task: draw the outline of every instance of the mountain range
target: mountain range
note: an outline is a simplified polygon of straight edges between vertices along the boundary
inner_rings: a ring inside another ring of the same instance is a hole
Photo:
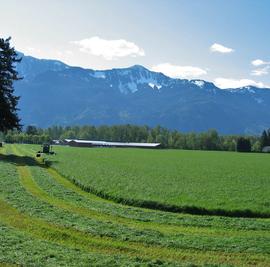
[[[197,132],[215,129],[224,134],[259,134],[262,130],[270,127],[270,90],[266,88],[258,88],[250,86],[236,89],[220,89],[210,82],[199,80],[173,79],[161,73],[153,72],[142,66],[138,65],[127,68],[104,70],[95,70],[69,66],[60,61],[39,59],[19,53],[23,60],[16,67],[23,79],[15,83],[15,93],[21,96],[19,104],[19,114],[24,125],[35,125],[39,127],[47,127],[53,125],[94,125],[133,124],[153,126],[157,125],[186,132],[193,131]]]

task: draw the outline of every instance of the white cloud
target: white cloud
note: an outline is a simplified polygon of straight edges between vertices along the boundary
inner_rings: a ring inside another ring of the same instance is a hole
[[[210,51],[212,52],[225,53],[229,53],[234,52],[234,49],[226,47],[220,44],[215,43],[210,47]]]
[[[56,55],[62,57],[68,56],[72,56],[73,54],[74,53],[70,50],[66,50],[60,51],[61,50],[57,51],[56,50]]]
[[[240,79],[222,78],[216,78],[214,81],[215,85],[220,88],[222,89],[233,88],[239,88],[247,86],[253,86],[261,88],[265,88],[269,87],[267,86],[261,82],[257,82],[253,80],[247,79]]]
[[[24,52],[25,55],[28,55],[37,56],[37,57],[41,55],[42,53],[42,51],[40,49],[28,46],[24,48],[23,47],[22,52]]]
[[[266,75],[269,73],[270,66],[270,62],[265,61],[260,59],[256,59],[256,60],[251,61],[251,64],[256,67],[260,67],[260,66],[262,67],[258,69],[252,70],[251,75],[255,76],[259,76]]]
[[[270,66],[266,66],[266,67],[259,69],[252,70],[251,75],[256,76],[260,76],[267,75],[269,72]]]
[[[105,58],[107,60],[112,60],[117,58],[130,56],[133,57],[140,56],[144,56],[145,54],[144,50],[136,45],[135,43],[122,39],[116,40],[109,40],[103,39],[97,36],[89,38],[88,38],[77,41],[71,42],[74,44],[80,47],[80,51],[91,54],[97,56],[101,56]]]
[[[182,66],[174,65],[170,63],[163,63],[152,67],[151,69],[156,72],[161,72],[166,75],[173,78],[188,78],[186,79],[193,78],[197,78],[200,76],[207,74],[207,71],[198,67],[188,66]]]
[[[258,67],[259,66],[266,65],[270,64],[270,62],[267,62],[260,59],[255,59],[257,60],[253,60],[251,63],[252,65]]]
[[[41,52],[41,50],[33,47],[26,47],[26,50],[30,52]]]

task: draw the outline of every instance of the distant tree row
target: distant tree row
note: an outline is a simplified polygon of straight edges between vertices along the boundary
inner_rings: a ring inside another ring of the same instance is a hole
[[[9,131],[3,137],[6,142],[13,143],[26,143],[39,144],[60,139],[76,139],[99,140],[125,142],[154,142],[161,143],[164,148],[173,148],[195,150],[204,150],[243,151],[261,151],[262,147],[270,145],[270,128],[268,131],[264,131],[261,137],[253,136],[246,137],[235,135],[219,135],[216,130],[208,130],[207,132],[197,133],[184,133],[177,131],[171,131],[160,126],[152,128],[145,126],[128,125],[102,126],[69,126],[65,127],[59,126],[55,126],[44,129],[38,128],[34,126],[28,126],[23,132],[13,131]]]

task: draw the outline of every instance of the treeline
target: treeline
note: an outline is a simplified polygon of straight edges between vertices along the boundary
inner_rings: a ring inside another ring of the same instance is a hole
[[[243,138],[245,138],[244,144],[249,143],[250,151],[261,151],[262,147],[270,145],[270,129],[263,132],[262,136],[248,136],[244,137],[237,135],[219,135],[216,130],[208,130],[207,132],[197,133],[193,132],[189,133],[184,133],[177,131],[171,131],[160,126],[153,128],[146,126],[124,125],[117,125],[113,126],[69,126],[65,127],[59,126],[55,126],[44,129],[38,128],[34,126],[28,126],[23,132],[14,131],[10,131],[3,136],[4,141],[10,143],[23,143],[40,144],[54,141],[52,140],[75,139],[97,140],[106,141],[131,142],[154,142],[161,143],[164,148],[173,148],[195,150],[213,150],[236,151],[238,139],[243,143]]]

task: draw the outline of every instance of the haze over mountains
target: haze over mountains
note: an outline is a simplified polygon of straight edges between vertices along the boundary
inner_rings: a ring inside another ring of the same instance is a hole
[[[54,125],[76,125],[91,124],[96,125],[109,124],[135,124],[153,126],[160,125],[172,129],[183,131],[203,131],[213,128],[224,134],[234,134],[238,133],[257,134],[270,126],[270,90],[250,86],[237,89],[220,89],[212,83],[201,80],[190,80],[170,78],[161,73],[153,72],[139,65],[128,68],[99,71],[69,66],[59,61],[53,60],[43,60],[28,56],[23,56],[22,62],[17,66],[17,70],[24,79],[15,83],[16,94],[21,96],[19,106],[23,125],[33,124],[42,127]]]

